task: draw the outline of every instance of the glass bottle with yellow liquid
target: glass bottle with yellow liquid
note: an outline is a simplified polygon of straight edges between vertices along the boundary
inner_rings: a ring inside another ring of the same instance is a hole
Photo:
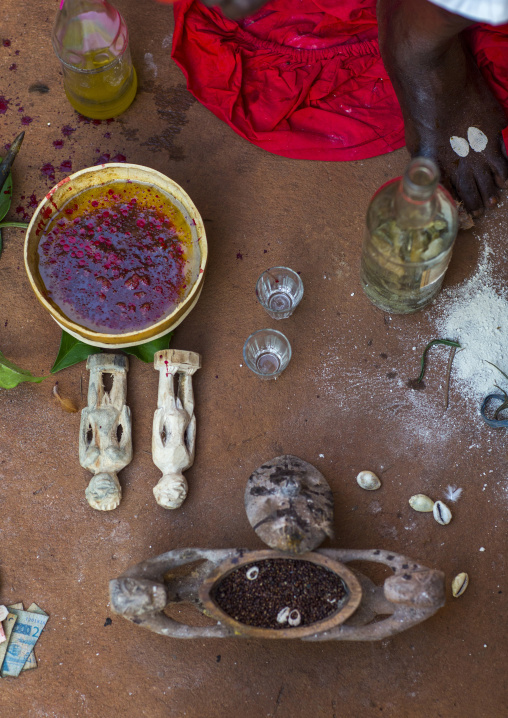
[[[137,88],[137,77],[131,59],[128,41],[128,31],[123,16],[106,0],[62,0],[55,21],[52,36],[54,50],[62,65],[65,92],[71,105],[84,116],[94,119],[106,119],[119,115],[127,109],[134,99]]]
[[[403,176],[390,181],[381,187],[372,198],[367,213],[361,265],[361,284],[366,294],[373,304],[386,312],[402,314],[416,312],[432,302],[440,290],[451,256],[458,229],[458,218],[456,205],[449,193],[439,183],[439,169],[432,160],[424,157],[417,157],[412,159]]]

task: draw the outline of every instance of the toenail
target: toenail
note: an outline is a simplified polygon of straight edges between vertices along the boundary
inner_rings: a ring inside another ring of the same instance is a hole
[[[489,206],[493,207],[494,206],[497,204],[498,200],[499,199],[495,196],[493,196],[489,198],[488,202]]]

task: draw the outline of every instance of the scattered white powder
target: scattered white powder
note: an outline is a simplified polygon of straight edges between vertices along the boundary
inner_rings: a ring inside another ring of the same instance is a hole
[[[482,255],[474,275],[462,285],[444,295],[440,302],[439,317],[436,322],[437,335],[442,338],[457,340],[463,348],[457,351],[454,359],[453,368],[454,382],[458,379],[462,392],[474,399],[481,399],[494,389],[494,384],[498,383],[508,388],[508,383],[498,371],[486,362],[491,362],[508,374],[508,304],[506,292],[501,286],[497,286],[493,274],[493,253],[487,241],[487,234],[482,249]]]
[[[148,70],[152,72],[154,77],[157,77],[158,73],[158,69],[157,66],[154,61],[153,55],[154,54],[146,52],[144,56],[145,64]]]

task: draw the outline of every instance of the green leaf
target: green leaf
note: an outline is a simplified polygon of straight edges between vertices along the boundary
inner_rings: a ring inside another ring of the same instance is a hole
[[[39,383],[43,381],[45,377],[35,377],[28,371],[22,369],[7,359],[0,350],[0,388],[8,389],[16,387],[19,384],[23,382],[32,382]]]
[[[484,360],[484,361],[492,366],[498,371],[508,380],[508,375],[503,371],[496,365],[492,363],[487,360]],[[504,393],[504,390],[500,390],[503,391]]]
[[[425,372],[425,361],[428,350],[434,345],[444,345],[457,348],[462,348],[458,342],[452,340],[442,339],[434,339],[429,342],[426,346],[422,356],[421,363],[421,372],[416,382],[422,382]]]
[[[62,333],[61,342],[58,354],[54,364],[51,369],[51,373],[55,373],[61,370],[69,367],[84,360],[91,354],[99,353],[103,350],[98,347],[92,346],[73,337],[63,330]]]
[[[2,220],[10,209],[12,198],[12,174],[10,173],[3,187],[0,191],[0,220]],[[3,160],[0,156],[0,162]]]
[[[103,349],[88,344],[73,337],[63,330],[60,347],[58,354],[50,373],[55,373],[82,361],[92,354],[100,353]],[[138,346],[126,347],[121,351],[132,355],[147,363],[152,363],[155,352],[168,348],[173,332],[169,332],[160,338],[150,341]]]
[[[148,363],[152,363],[154,359],[154,354],[158,351],[164,350],[168,348],[174,332],[169,332],[161,337],[137,346],[125,347],[123,350],[124,352],[135,356],[144,362]]]
[[[27,229],[28,227],[28,223],[9,221],[0,221],[0,228],[5,228],[3,227],[12,228],[20,228]]]

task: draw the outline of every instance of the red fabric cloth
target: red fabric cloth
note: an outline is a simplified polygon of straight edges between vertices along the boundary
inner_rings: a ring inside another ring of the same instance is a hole
[[[375,0],[273,0],[254,15],[239,22],[227,19],[220,10],[207,8],[197,0],[181,0],[174,5],[175,23],[172,56],[186,76],[189,89],[200,102],[247,140],[270,152],[292,158],[339,161],[364,159],[392,151],[404,146],[404,127],[399,105],[379,53],[375,7]],[[508,105],[508,25],[496,28],[480,26],[469,32],[472,47],[485,77],[504,106]]]

